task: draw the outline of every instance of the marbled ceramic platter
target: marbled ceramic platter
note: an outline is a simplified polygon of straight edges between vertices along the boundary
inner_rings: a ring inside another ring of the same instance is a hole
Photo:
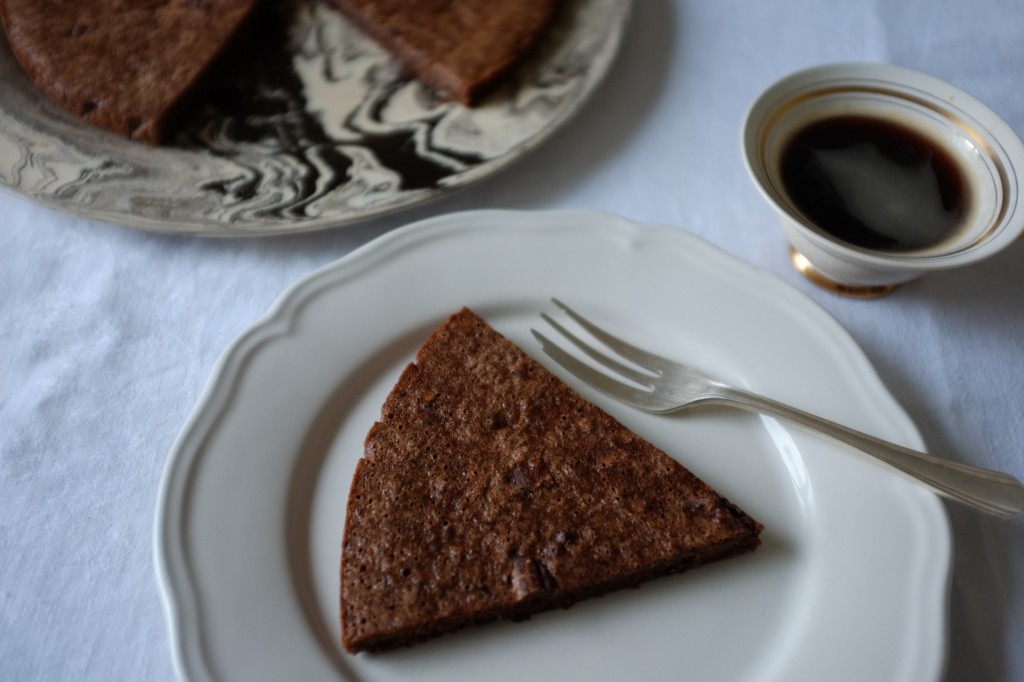
[[[406,77],[399,65],[381,48],[319,0],[301,0],[281,5],[277,44],[263,44],[242,64],[234,64],[171,145],[157,148],[126,140],[76,119],[38,92],[0,39],[0,186],[39,203],[86,217],[145,230],[218,236],[283,234],[335,227],[426,201],[497,172],[542,142],[580,109],[606,73],[618,48],[630,10],[630,0],[566,0],[540,46],[501,88],[475,109],[438,101],[430,91]]]

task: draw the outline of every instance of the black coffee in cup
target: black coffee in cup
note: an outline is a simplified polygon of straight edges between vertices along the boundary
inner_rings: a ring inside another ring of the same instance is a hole
[[[947,150],[925,135],[894,120],[860,114],[846,114],[823,118],[796,130],[784,146],[779,161],[782,184],[794,207],[821,230],[851,245],[877,251],[896,253],[914,252],[934,247],[955,236],[962,229],[969,214],[971,199],[970,187],[959,164]]]

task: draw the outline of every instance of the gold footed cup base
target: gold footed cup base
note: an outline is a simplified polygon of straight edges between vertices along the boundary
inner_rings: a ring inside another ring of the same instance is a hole
[[[801,253],[790,245],[790,254],[791,260],[796,270],[816,285],[833,293],[851,298],[868,299],[882,297],[894,291],[899,285],[895,284],[883,285],[851,285],[838,282],[828,277],[819,270]]]

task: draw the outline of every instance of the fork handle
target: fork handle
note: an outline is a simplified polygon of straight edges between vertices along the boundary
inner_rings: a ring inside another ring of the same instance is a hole
[[[941,459],[889,442],[756,394],[725,385],[719,385],[711,401],[736,406],[786,420],[844,443],[885,462],[900,471],[922,482],[939,494],[999,517],[1011,517],[1024,511],[1024,485],[1011,475]]]

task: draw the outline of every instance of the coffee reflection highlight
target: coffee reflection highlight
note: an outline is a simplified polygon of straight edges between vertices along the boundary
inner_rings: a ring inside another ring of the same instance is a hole
[[[796,132],[785,146],[780,159],[780,175],[783,187],[793,205],[819,229],[853,246],[885,252],[906,253],[940,246],[963,229],[971,200],[970,188],[957,160],[938,143],[914,129],[891,120],[866,115],[842,115],[816,121]]]

